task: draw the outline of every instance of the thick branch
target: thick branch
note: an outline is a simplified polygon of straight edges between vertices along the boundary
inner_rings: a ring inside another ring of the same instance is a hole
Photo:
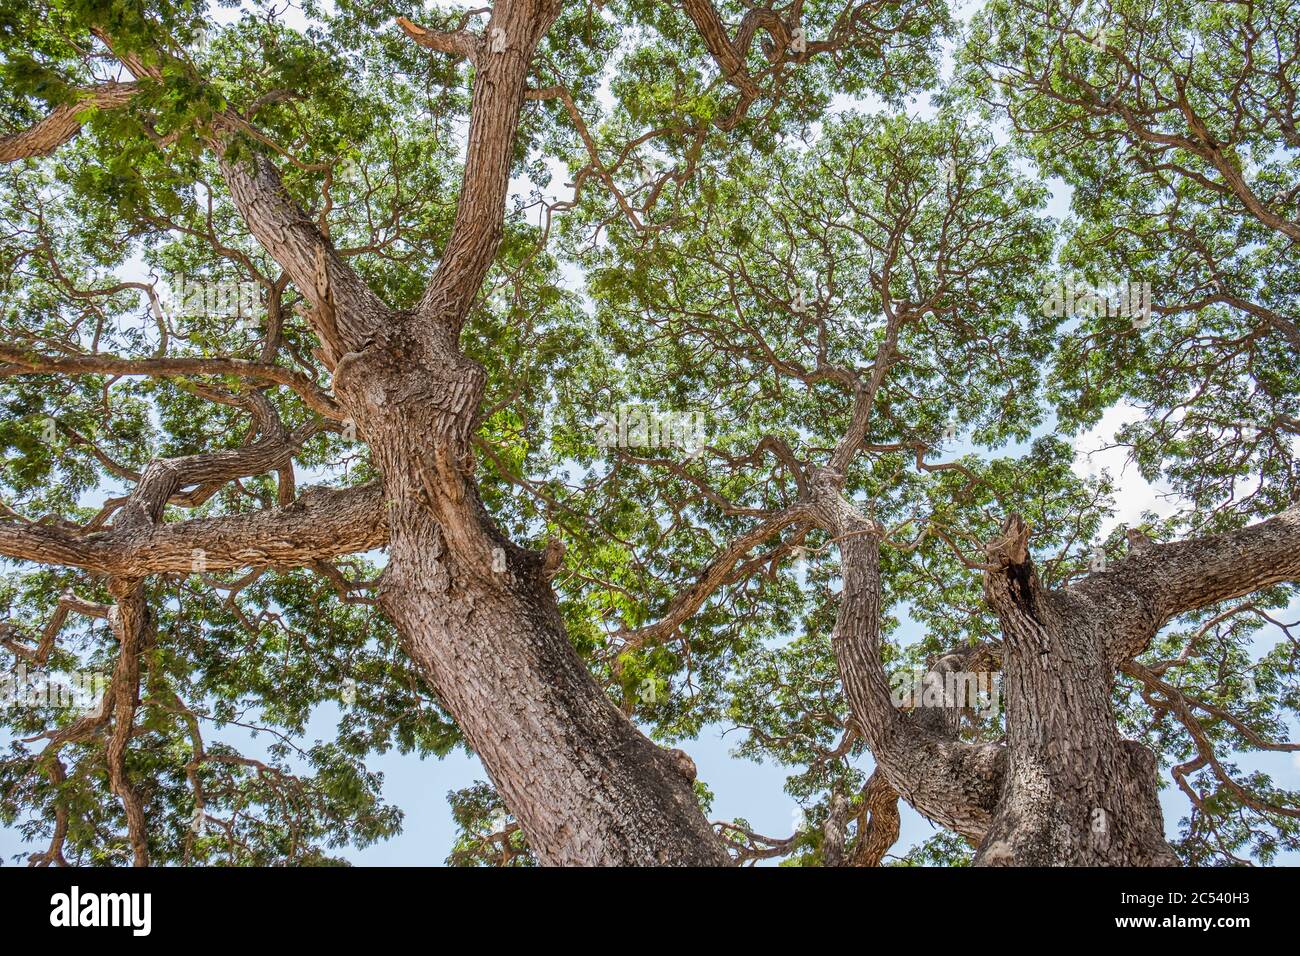
[[[296,286],[313,305],[310,321],[326,350],[325,360],[332,367],[347,352],[358,351],[389,318],[389,309],[339,255],[310,218],[284,188],[278,170],[266,156],[242,155],[238,161],[231,160],[226,144],[218,143],[222,172],[235,204],[253,236],[288,274]]]
[[[981,839],[992,818],[1005,761],[1002,748],[992,744],[965,744],[926,729],[895,707],[890,682],[881,660],[881,587],[879,557],[879,528],[861,515],[837,492],[833,476],[819,478],[817,511],[838,541],[842,562],[843,588],[832,640],[846,697],[854,718],[887,783],[915,808],[932,820],[974,840]]]
[[[898,807],[898,797],[880,772],[876,771],[872,774],[862,793],[862,806],[859,816],[859,830],[850,859],[850,865],[861,867],[878,867],[882,865],[883,858],[898,839],[901,823]]]
[[[222,173],[236,206],[253,236],[286,272],[313,307],[309,321],[325,349],[325,363],[332,368],[345,353],[359,349],[389,316],[389,310],[335,251],[332,244],[284,187],[277,169],[268,158],[242,150],[236,160],[229,151],[236,134],[245,133],[267,142],[233,109],[217,116],[218,131],[209,140],[219,157]],[[162,72],[116,44],[112,35],[99,26],[92,30],[137,79],[159,78]]]
[[[119,651],[110,686],[111,704],[112,730],[105,748],[105,759],[108,766],[111,789],[123,804],[135,866],[143,867],[149,864],[147,825],[141,797],[130,781],[126,767],[126,753],[134,731],[135,717],[139,701],[140,657],[146,645],[151,627],[144,586],[138,579],[115,579],[110,586],[117,602],[109,613],[109,621],[119,641]]]
[[[683,8],[696,28],[725,77],[746,99],[751,100],[758,96],[758,88],[746,70],[742,53],[733,44],[725,26],[711,0],[684,0]]]
[[[254,513],[84,533],[54,525],[0,523],[0,555],[38,563],[73,566],[114,575],[142,575],[154,573],[193,571],[194,551],[201,551],[209,571],[254,566],[302,567],[321,559],[375,549],[387,543],[387,526],[382,492],[376,483],[346,489],[309,491],[289,506]]]
[[[462,26],[452,31],[437,31],[428,29],[413,22],[405,17],[398,17],[396,22],[406,35],[419,45],[427,49],[476,62],[479,39],[475,34]]]
[[[502,0],[495,5],[486,29],[486,41],[479,49],[471,108],[470,129],[462,184],[452,231],[431,281],[422,298],[419,310],[456,336],[494,258],[502,235],[505,203],[528,74],[537,43],[543,37],[561,9],[558,0]]]
[[[1094,573],[1067,591],[1091,603],[1108,623],[1110,661],[1116,667],[1144,650],[1155,633],[1174,616],[1257,591],[1279,583],[1300,581],[1300,506],[1294,506],[1275,517],[1240,530],[1168,544],[1150,544],[1130,554],[1107,572]]]
[[[47,155],[70,140],[78,133],[87,114],[94,110],[121,106],[130,100],[139,89],[135,83],[108,82],[103,84],[81,90],[76,101],[59,105],[41,120],[29,128],[0,137],[0,163],[10,163],[24,159]]]

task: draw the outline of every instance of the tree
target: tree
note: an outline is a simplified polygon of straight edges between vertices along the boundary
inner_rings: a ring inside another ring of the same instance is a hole
[[[1298,748],[1281,740],[1296,702],[1294,638],[1251,660],[1257,622],[1276,623],[1300,579],[1295,432],[1295,148],[1290,87],[1295,36],[1269,4],[1223,17],[1205,3],[1122,9],[1123,39],[1079,47],[1075,33],[1102,15],[1091,5],[1065,23],[1027,3],[989,5],[959,48],[958,77],[923,117],[904,106],[938,81],[950,13],[932,0],[743,4],[500,0],[488,11],[438,12],[388,2],[305,5],[297,27],[258,3],[222,19],[189,2],[130,5],[57,0],[4,11],[6,340],[0,347],[5,449],[6,648],[25,668],[109,672],[102,706],[81,713],[50,701],[5,712],[16,739],[0,773],[3,814],[50,842],[30,862],[329,862],[328,848],[388,837],[401,825],[364,758],[388,747],[439,754],[462,742],[480,757],[492,783],[453,795],[458,863],[715,864],[780,856],[815,865],[879,865],[897,837],[900,798],[945,830],[905,859],[991,865],[1201,862],[1296,848],[1296,799],[1261,772],[1239,780],[1234,753]],[[705,816],[711,795],[679,741],[722,719],[746,729],[742,752],[802,768],[789,784],[809,823],[785,839]],[[1188,509],[1098,542],[1115,485],[1075,475],[1069,438],[1124,401],[1147,413],[1127,434],[1144,472],[1173,481]],[[1169,281],[1155,307],[1091,296],[1043,304],[1063,268]],[[1230,78],[1245,121],[1210,133],[1200,111],[1125,101],[1123,90],[1217,90]],[[1157,793],[1162,762],[1194,808],[1175,847],[1167,843]],[[338,739],[302,752],[293,741],[322,701],[343,706]],[[1046,211],[1049,175],[1076,187],[1064,247]],[[275,735],[267,760],[210,735],[242,727]],[[1179,60],[1188,44],[1213,40],[1237,53]],[[908,647],[891,640],[906,614],[926,632]],[[880,100],[878,112],[840,109],[834,95]]]

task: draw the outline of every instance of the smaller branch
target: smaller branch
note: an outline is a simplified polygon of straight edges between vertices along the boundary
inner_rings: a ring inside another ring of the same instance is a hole
[[[1300,819],[1300,808],[1284,807],[1261,800],[1231,777],[1219,761],[1212,744],[1201,723],[1192,712],[1188,699],[1176,688],[1160,680],[1146,668],[1134,661],[1129,661],[1121,668],[1124,672],[1156,688],[1165,696],[1173,710],[1192,738],[1203,764],[1209,766],[1217,779],[1245,805],[1261,813],[1273,813]],[[1271,745],[1264,749],[1300,750],[1300,745]],[[1180,777],[1179,784],[1184,786],[1185,780]],[[1185,772],[1186,765],[1176,769]],[[1239,726],[1236,721],[1229,719],[1235,726]],[[1195,802],[1199,807],[1201,802],[1198,798]],[[1190,789],[1189,783],[1183,789]],[[1219,715],[1228,716],[1220,711]]]
[[[31,374],[101,374],[117,376],[142,375],[160,377],[203,375],[213,376],[228,375],[262,383],[284,385],[294,390],[307,405],[327,419],[338,421],[343,420],[343,413],[335,401],[305,374],[279,366],[230,358],[182,357],[142,359],[129,359],[105,355],[36,356],[6,345],[0,345],[0,360],[10,364],[0,367],[0,377]]]
[[[69,591],[62,595],[42,634],[40,641],[34,648],[28,647],[8,636],[0,637],[0,644],[29,663],[41,667],[48,661],[58,635],[62,629],[70,612],[101,619],[107,619],[110,606],[81,599]],[[16,632],[16,628],[8,624],[0,624],[0,634]]]
[[[430,50],[452,55],[476,63],[478,46],[480,41],[479,36],[465,27],[472,16],[492,12],[490,7],[467,12],[461,19],[456,27],[450,31],[437,31],[428,29],[413,22],[405,17],[397,17],[396,23],[408,37],[420,46]]]
[[[675,596],[661,619],[644,627],[616,631],[611,637],[622,641],[625,650],[633,650],[649,644],[666,640],[705,603],[709,596],[728,581],[732,569],[755,546],[790,525],[809,517],[808,509],[800,504],[783,510],[732,541],[728,547],[701,572],[696,582]]]

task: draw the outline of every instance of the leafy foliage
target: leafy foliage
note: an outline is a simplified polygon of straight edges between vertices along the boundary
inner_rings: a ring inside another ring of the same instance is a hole
[[[1137,411],[1117,437],[1144,477],[1176,494],[1178,510],[1142,522],[1156,540],[1239,526],[1298,500],[1297,300],[1300,151],[1294,116],[1296,33],[1287,3],[989,1],[958,40],[952,81],[941,85],[943,43],[958,30],[942,2],[862,4],[796,4],[808,36],[836,38],[837,48],[802,59],[753,45],[745,61],[763,88],[747,111],[688,16],[673,3],[567,5],[538,54],[533,87],[563,86],[570,95],[526,101],[501,249],[467,323],[463,347],[489,374],[477,440],[480,496],[499,526],[518,543],[566,542],[565,565],[553,583],[573,642],[613,701],[662,742],[687,741],[717,724],[743,730],[737,756],[780,763],[809,824],[770,854],[803,866],[823,863],[822,831],[836,795],[859,798],[867,776],[829,643],[841,581],[833,542],[813,528],[782,525],[761,536],[679,627],[655,628],[726,547],[798,497],[784,454],[811,461],[835,446],[853,416],[856,373],[874,368],[890,315],[909,312],[846,491],[891,531],[883,560],[888,669],[897,674],[999,635],[971,564],[1010,511],[1026,516],[1043,580],[1057,585],[1087,572],[1092,552],[1123,553],[1114,479],[1075,468],[1076,439],[1118,407]],[[90,110],[72,143],[0,169],[0,338],[22,353],[262,361],[328,387],[303,296],[243,227],[203,134],[229,109],[255,131],[232,146],[273,156],[290,192],[376,292],[396,308],[413,306],[452,228],[473,67],[417,46],[390,25],[400,15],[449,31],[461,14],[395,2],[282,5],[43,0],[0,5],[0,125],[19,131],[118,74],[92,26],[156,71],[124,108]],[[463,741],[371,598],[384,558],[372,553],[325,565],[155,577],[147,584],[152,624],[126,766],[143,799],[155,863],[328,864],[401,829],[366,758],[389,750],[441,757]],[[100,528],[150,461],[244,447],[275,428],[306,433],[290,468],[186,492],[164,520],[249,513],[274,507],[302,481],[339,489],[375,478],[367,448],[293,389],[230,375],[7,374],[0,375],[0,488],[8,518]],[[1122,730],[1151,744],[1191,804],[1175,846],[1187,863],[1268,862],[1300,846],[1295,794],[1237,756],[1280,747],[1300,703],[1295,638],[1282,616],[1296,588],[1281,586],[1177,620],[1139,660],[1166,688],[1128,674],[1114,693]],[[1,708],[0,819],[74,863],[128,862],[125,816],[111,784],[103,728],[86,733],[82,710],[38,706]],[[65,594],[107,609],[108,583],[85,571],[11,564],[4,569],[2,638],[15,674],[57,617],[48,671],[108,675],[119,655],[105,617],[58,610]],[[480,784],[450,795],[457,866],[536,863],[494,788]],[[1152,284],[1154,322],[1044,311],[1043,290],[1062,276]],[[703,446],[608,447],[600,423],[631,411],[643,416],[700,416]],[[887,863],[964,866],[971,848],[945,831]],[[187,285],[226,294],[225,307],[185,309],[173,292]],[[1072,211],[1063,224],[1046,214],[1056,182],[1069,186]],[[968,739],[998,740],[996,715],[964,724]],[[1222,762],[1206,762],[1183,707]],[[717,6],[735,24],[748,4]],[[301,742],[325,723],[331,739]]]

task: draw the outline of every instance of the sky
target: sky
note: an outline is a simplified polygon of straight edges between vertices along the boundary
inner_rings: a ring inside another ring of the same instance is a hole
[[[443,758],[420,758],[393,752],[368,759],[367,767],[384,775],[383,797],[405,812],[403,832],[397,837],[362,849],[346,848],[336,851],[357,865],[399,866],[440,864],[451,850],[455,834],[446,794],[488,778],[478,759],[459,750]],[[710,817],[721,821],[743,816],[757,833],[782,838],[789,836],[799,820],[800,806],[783,790],[787,774],[798,772],[769,762],[761,764],[732,756],[732,750],[741,743],[740,731],[711,725],[696,740],[676,743],[694,759],[700,777],[716,795]],[[1075,471],[1086,477],[1107,469],[1118,481],[1117,510],[1102,530],[1103,536],[1116,526],[1139,523],[1144,510],[1163,515],[1176,510],[1177,502],[1163,496],[1166,490],[1145,481],[1117,447],[1101,451],[1119,428],[1139,414],[1133,407],[1121,405],[1111,409],[1094,429],[1077,437]],[[1243,771],[1266,770],[1280,786],[1300,790],[1300,754],[1253,754],[1238,761]],[[902,828],[893,852],[897,856],[938,831],[901,801]],[[1189,802],[1171,786],[1161,794],[1167,831],[1173,836]],[[331,706],[317,709],[304,740],[331,740],[338,712]],[[7,866],[15,855],[39,848],[23,842],[16,828],[0,828],[0,860]],[[1046,213],[1063,220],[1069,212],[1069,190],[1057,181]],[[220,735],[256,756],[266,742],[232,734]],[[914,100],[908,110],[921,118],[934,114],[925,98]],[[905,621],[899,639],[907,643],[922,636],[915,624]],[[952,4],[964,20],[980,7],[978,0]],[[836,110],[872,108],[872,103],[838,101]],[[1300,598],[1281,617],[1288,622],[1300,619]],[[981,450],[960,442],[949,452],[953,457]],[[516,195],[527,196],[533,185],[521,180],[513,185]],[[1261,632],[1260,654],[1277,638]],[[565,183],[568,172],[559,168],[552,182]],[[1278,860],[1288,865],[1300,864],[1297,854]],[[872,767],[869,756],[860,761],[864,771]],[[10,740],[0,730],[0,748]],[[301,475],[300,484],[313,478]]]

